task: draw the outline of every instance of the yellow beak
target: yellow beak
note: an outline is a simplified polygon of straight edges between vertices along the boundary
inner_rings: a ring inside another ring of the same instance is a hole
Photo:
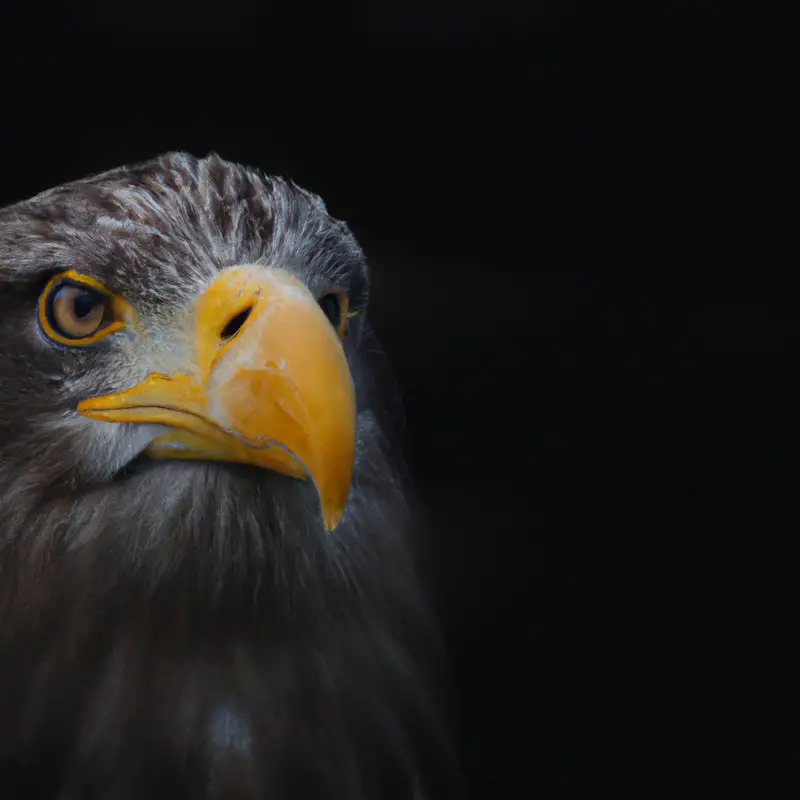
[[[318,490],[325,526],[332,531],[342,517],[350,485],[354,461],[356,413],[354,387],[339,336],[305,286],[284,271],[259,267],[234,267],[220,273],[195,304],[193,311],[194,362],[182,374],[151,374],[143,382],[122,393],[83,400],[76,408],[81,415],[100,421],[158,424],[170,429],[151,444],[147,452],[157,458],[228,461],[254,465],[299,478],[310,477]]]

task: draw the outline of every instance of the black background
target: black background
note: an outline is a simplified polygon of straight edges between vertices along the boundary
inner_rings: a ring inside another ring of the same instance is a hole
[[[798,639],[794,511],[797,315],[795,90],[791,88],[789,5],[758,13],[721,3],[601,4],[570,0],[513,4],[505,0],[456,12],[439,3],[398,2],[281,6],[233,0],[225,3],[83,4],[83,11],[20,5],[0,33],[6,53],[20,42],[22,20],[35,26],[32,43],[11,62],[3,85],[3,203],[70,179],[173,149],[209,152],[286,175],[324,196],[333,215],[347,219],[367,250],[376,277],[372,319],[398,370],[409,419],[409,451],[421,493],[438,528],[436,554],[441,604],[459,694],[461,751],[473,796],[606,797],[626,786],[646,796],[673,782],[681,797],[744,796],[755,782],[775,782],[797,756],[794,653]]]

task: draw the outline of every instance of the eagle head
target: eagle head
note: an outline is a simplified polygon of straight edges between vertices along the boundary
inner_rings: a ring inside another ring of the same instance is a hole
[[[410,738],[431,715],[420,645],[432,640],[407,544],[408,514],[402,465],[390,435],[398,413],[394,387],[366,318],[369,280],[363,253],[346,224],[330,217],[321,199],[291,183],[218,158],[170,154],[144,164],[124,167],[50,190],[0,211],[0,680],[9,699],[0,715],[0,786],[27,792],[28,780],[45,780],[33,766],[45,751],[56,761],[48,787],[91,784],[112,797],[114,782],[147,774],[152,752],[158,751],[161,772],[198,797],[224,775],[278,793],[313,762],[320,787],[336,785],[349,798],[394,769],[419,785]],[[237,746],[219,746],[221,722],[234,716]],[[382,743],[389,761],[357,755]],[[239,767],[217,756],[236,749]]]

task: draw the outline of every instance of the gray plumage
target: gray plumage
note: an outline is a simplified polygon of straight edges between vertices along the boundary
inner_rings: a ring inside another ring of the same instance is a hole
[[[399,798],[455,796],[457,773],[439,700],[444,687],[440,641],[418,581],[411,547],[415,524],[397,440],[401,428],[396,389],[368,322],[357,324],[345,344],[358,405],[356,463],[345,518],[331,535],[322,528],[313,485],[239,464],[153,461],[139,457],[152,435],[146,426],[101,423],[78,416],[74,407],[85,397],[124,390],[152,372],[169,370],[181,327],[174,322],[220,268],[252,262],[289,270],[317,296],[332,282],[350,293],[351,307],[367,312],[369,276],[362,251],[345,224],[330,218],[321,199],[289,183],[210,156],[201,160],[181,153],[59,187],[0,211],[0,687],[0,795],[18,798],[250,797],[267,798]],[[135,307],[148,337],[115,335],[89,348],[64,348],[47,341],[39,329],[35,304],[50,275],[74,268],[101,281]]]

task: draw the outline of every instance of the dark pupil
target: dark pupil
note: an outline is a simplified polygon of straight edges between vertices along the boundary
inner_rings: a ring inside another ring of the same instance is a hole
[[[334,294],[328,294],[319,300],[319,304],[323,312],[334,328],[339,329],[341,320],[341,311],[338,297]]]
[[[77,318],[82,319],[92,312],[96,305],[97,299],[93,293],[87,292],[80,292],[74,296],[74,313]]]

